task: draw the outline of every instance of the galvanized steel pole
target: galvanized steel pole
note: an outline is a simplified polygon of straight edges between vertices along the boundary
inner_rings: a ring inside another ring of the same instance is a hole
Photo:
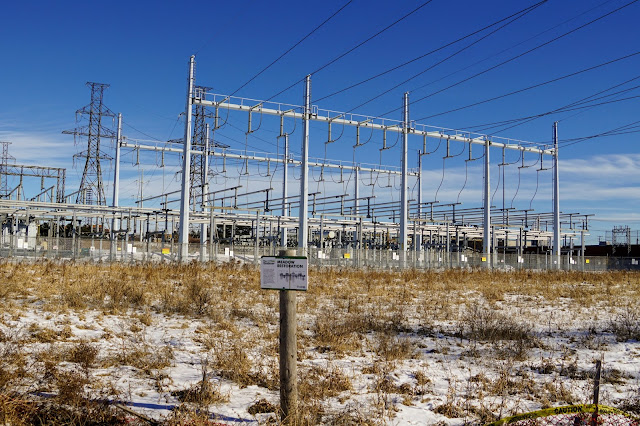
[[[360,179],[358,166],[356,165],[354,168],[354,179],[355,177],[354,184],[354,214],[357,216],[359,213],[359,179]]]
[[[359,172],[359,168],[355,165],[354,174],[355,179],[354,184],[354,213],[356,216],[359,215],[359,178],[360,180]],[[361,229],[357,229],[356,234],[357,234],[355,240],[360,242]],[[355,242],[356,248],[361,248],[359,244]]]
[[[554,185],[553,192],[553,219],[554,223],[553,238],[553,259],[559,269],[561,266],[560,229],[560,218],[559,195],[559,184],[558,136],[557,128],[558,122],[553,122],[553,130],[552,137],[554,145],[554,152],[553,181]]]
[[[407,227],[408,211],[408,182],[407,178],[408,172],[408,135],[410,122],[409,121],[409,93],[405,92],[403,99],[403,135],[401,164],[402,172],[401,208],[400,227],[400,235],[399,248],[402,257],[401,259],[404,263],[408,242],[408,231]]]
[[[201,207],[201,211],[205,213],[209,198],[208,177],[209,161],[210,139],[210,128],[208,122],[205,126],[205,143],[203,165]],[[201,225],[200,234],[200,240],[201,262],[205,261],[206,242],[207,236],[207,223],[203,222]]]
[[[311,76],[307,75],[305,79],[304,104],[303,129],[302,150],[301,148],[302,156],[299,211],[298,247],[302,250],[301,255],[306,255],[308,240],[308,157],[309,135],[309,124],[311,112]]]
[[[417,189],[418,193],[417,197],[418,203],[417,213],[418,219],[422,219],[422,175],[421,171],[422,167],[422,156],[423,154],[419,149],[418,154],[418,166]],[[419,228],[414,234],[414,245],[417,251],[422,251],[422,236]],[[422,222],[417,222],[420,227],[422,226]],[[416,229],[415,225],[413,229]]]
[[[285,142],[284,151],[283,174],[283,180],[282,211],[281,215],[283,217],[287,215],[287,211],[286,204],[287,206],[288,186],[288,169],[289,147],[289,135],[284,133],[284,144]],[[281,247],[287,248],[287,229],[283,224],[281,231]]]
[[[120,145],[122,138],[122,114],[118,112],[117,121],[116,150],[115,156],[114,177],[114,182],[112,206],[117,208],[119,204],[120,163]],[[110,237],[111,235],[110,256],[110,260],[112,260],[116,251],[115,243],[115,238],[116,236],[114,232],[116,228],[117,220],[114,214],[114,218],[112,219]]]
[[[483,242],[483,253],[486,259],[487,267],[491,269],[491,227],[490,204],[490,158],[489,154],[490,148],[490,142],[487,138],[485,142],[484,186],[484,218],[483,225],[484,229]]]
[[[145,170],[141,169],[140,186],[140,200],[139,207],[142,208],[144,199],[143,193],[144,187],[144,171]],[[140,214],[140,242],[142,242],[143,238],[142,226],[143,222],[142,216]],[[134,220],[134,227],[135,229],[135,224],[136,222],[134,218]],[[135,235],[135,231],[134,229],[134,233]]]
[[[185,128],[183,154],[182,180],[180,213],[179,242],[179,260],[183,262],[187,261],[188,255],[189,225],[189,204],[190,188],[191,184],[190,175],[192,116],[193,96],[193,92],[195,76],[195,56],[191,56],[189,63],[189,72],[187,88],[187,95],[185,111]]]
[[[116,148],[115,156],[114,177],[113,199],[112,204],[113,207],[118,207],[119,201],[120,163],[120,147],[122,128],[122,114],[118,112],[117,121]]]

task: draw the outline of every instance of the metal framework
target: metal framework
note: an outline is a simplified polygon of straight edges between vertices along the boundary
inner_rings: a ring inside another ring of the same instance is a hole
[[[206,87],[196,85],[194,56],[189,61],[185,108],[185,126],[183,139],[159,143],[123,137],[119,114],[117,134],[102,126],[101,116],[115,116],[102,104],[103,85],[92,83],[92,103],[77,112],[89,115],[89,125],[66,133],[89,137],[87,152],[77,155],[86,158],[85,171],[75,204],[31,202],[0,200],[0,214],[45,220],[85,217],[92,221],[102,220],[103,231],[108,220],[113,244],[118,235],[131,235],[130,223],[140,221],[140,239],[143,233],[142,219],[146,220],[148,239],[150,223],[155,223],[155,233],[178,229],[178,259],[188,260],[190,227],[199,227],[201,255],[204,259],[205,244],[220,240],[219,227],[232,229],[229,241],[233,241],[236,227],[250,228],[252,243],[286,246],[297,245],[299,252],[306,253],[311,247],[324,248],[327,243],[353,248],[394,249],[402,266],[410,258],[416,260],[424,250],[449,253],[473,246],[487,267],[496,266],[498,250],[523,255],[526,248],[544,254],[551,247],[560,267],[561,238],[569,238],[573,249],[573,238],[586,235],[588,215],[560,212],[559,204],[557,126],[553,128],[554,144],[548,145],[424,125],[410,120],[409,93],[403,95],[401,120],[397,120],[321,109],[311,103],[311,76],[306,76],[302,105],[293,105],[208,93]],[[502,162],[499,167],[504,176],[505,162],[505,150],[519,151],[525,168],[524,154],[553,157],[553,211],[547,213],[492,204],[490,150],[502,150]],[[445,160],[459,156],[450,154],[450,144],[462,144],[469,152],[468,162],[483,158],[483,202],[477,207],[463,207],[460,202],[442,203],[434,197],[433,201],[423,201],[423,157],[436,151],[427,152],[427,138],[446,144],[446,155],[443,160],[443,181]],[[119,206],[119,174],[122,148],[134,149],[138,159],[141,151],[163,153],[174,153],[182,157],[180,190],[139,198],[136,207]],[[275,124],[273,117],[281,121],[277,139],[284,142],[284,153],[266,153],[232,150],[229,146],[215,142],[216,132],[225,125],[231,112],[247,117],[246,137],[264,127]],[[100,137],[116,138],[116,146],[113,202],[106,207],[99,160],[108,157],[100,151]],[[326,146],[340,139],[346,127],[355,140],[353,162],[327,159]],[[356,149],[367,144],[374,133],[383,135],[379,164],[368,164],[355,160]],[[311,122],[326,125],[325,158],[310,158]],[[268,185],[241,183],[241,177],[251,164],[267,168]],[[284,130],[284,119],[301,124],[300,155],[291,154],[290,134]],[[416,168],[409,168],[408,148],[422,139]],[[239,163],[238,181],[227,184],[226,161]],[[319,191],[326,174],[339,186],[338,192]],[[290,195],[288,183],[292,167],[300,184],[299,190]],[[394,166],[381,164],[397,143],[399,154]],[[282,191],[275,186],[271,163],[282,169]],[[214,173],[223,174],[224,182],[220,187],[210,188]],[[222,172],[209,169],[212,157],[222,162]],[[472,145],[480,145],[484,153],[471,156]],[[578,216],[583,216],[581,229],[574,229]],[[395,143],[387,144],[387,135],[394,135]],[[417,197],[410,188],[415,184],[418,188]],[[178,201],[180,210],[170,208]],[[376,186],[383,189],[381,198]],[[310,188],[315,181],[319,188]]]
[[[2,156],[0,159],[0,198],[7,198],[9,195],[10,189],[9,191],[8,181],[6,173],[8,169],[9,160],[15,162],[15,158],[9,155],[8,150],[8,146],[12,143],[7,141],[0,142],[2,146]]]
[[[206,164],[207,155],[191,154],[191,197],[196,199],[200,198],[205,191],[203,186],[207,184],[208,169]],[[193,131],[192,144],[193,148],[205,152],[209,152],[208,141],[208,129],[204,119],[213,116],[206,113],[206,108],[196,104],[193,114]],[[207,87],[195,87],[195,96],[197,97],[211,89]],[[204,199],[201,204],[204,204]]]
[[[258,247],[298,247],[298,253],[318,258],[324,249],[378,251],[374,256],[393,257],[401,266],[418,265],[425,259],[449,258],[440,265],[461,265],[462,252],[475,252],[475,266],[497,267],[501,261],[534,253],[543,254],[549,265],[573,264],[573,240],[580,235],[584,257],[584,237],[588,230],[588,215],[560,211],[557,123],[553,125],[553,143],[548,145],[426,125],[410,120],[409,93],[403,94],[400,120],[322,109],[311,103],[311,76],[306,77],[300,106],[210,93],[209,88],[195,84],[195,57],[190,58],[187,78],[184,138],[165,142],[138,140],[122,136],[122,117],[118,113],[116,133],[103,125],[102,117],[116,117],[103,103],[103,92],[108,85],[90,82],[91,103],[76,112],[88,118],[88,125],[64,133],[87,137],[87,150],[73,157],[86,159],[79,191],[64,195],[65,169],[14,165],[4,142],[0,172],[0,219],[12,224],[37,224],[70,221],[75,229],[83,217],[92,235],[101,232],[100,238],[111,237],[111,253],[118,253],[116,241],[157,236],[171,234],[172,251],[181,262],[189,259],[189,235],[200,236],[200,260],[218,252],[217,242],[255,244],[254,261],[258,259]],[[181,189],[139,197],[135,207],[119,205],[121,148],[132,149],[139,161],[141,151],[162,154],[162,168],[166,152],[180,158]],[[460,195],[467,184],[466,180],[456,200],[439,202],[438,189],[432,201],[424,201],[423,159],[439,150],[441,143],[447,147],[443,162],[443,182],[446,160],[470,152],[464,168],[473,160],[482,165],[482,200],[477,207],[461,206]],[[524,162],[524,156],[540,156],[540,172],[543,158],[552,156],[553,211],[543,212],[510,207],[504,203],[504,168],[513,163],[520,169],[533,166]],[[43,201],[40,193],[30,201],[9,199],[13,192],[4,178],[12,172],[25,176],[35,172],[58,180],[54,203]],[[100,160],[112,159],[99,148],[103,138],[116,139],[113,198],[110,207],[106,205]],[[215,139],[228,134],[219,130],[227,124],[230,115],[247,117],[247,130],[236,128],[245,136],[245,150],[235,150]],[[247,151],[250,134],[270,130],[276,135],[277,153]],[[327,159],[327,146],[342,138],[345,128],[354,153],[353,161]],[[381,136],[380,165],[357,161],[356,150],[369,142],[374,135]],[[496,150],[502,150],[502,162],[497,166],[503,186],[502,207],[493,204],[491,190],[492,160]],[[325,158],[309,156],[318,138],[318,127],[326,127]],[[409,148],[419,144],[417,167],[409,167]],[[267,169],[267,179],[249,181],[249,164],[264,178],[260,170]],[[506,163],[505,150],[519,152],[522,161]],[[438,142],[436,150],[427,150],[427,139]],[[450,145],[462,145],[460,154],[451,154]],[[237,175],[227,171],[227,162],[239,168]],[[290,180],[299,180],[299,188],[291,190]],[[293,122],[293,130],[285,131],[284,121]],[[178,251],[173,251],[174,234],[178,234]],[[326,191],[325,178],[336,184]],[[561,248],[567,255],[567,263],[561,259]],[[290,138],[299,124],[296,140]],[[279,132],[273,130],[279,118]],[[473,157],[473,144],[479,152]]]
[[[303,124],[300,165],[301,169],[299,200],[298,247],[306,252],[308,244],[309,189],[308,185],[309,157],[309,122],[314,121],[326,122],[328,129],[328,143],[332,142],[331,127],[335,125],[356,127],[356,147],[360,145],[360,128],[383,131],[385,143],[387,132],[402,133],[401,184],[399,214],[398,244],[401,254],[408,250],[409,221],[414,220],[414,247],[416,241],[417,223],[422,221],[422,201],[418,200],[418,215],[410,218],[410,201],[408,197],[408,179],[407,154],[410,135],[421,135],[426,145],[426,138],[447,139],[447,149],[451,141],[460,142],[470,145],[479,144],[485,147],[483,211],[483,251],[486,257],[487,265],[491,266],[492,240],[496,238],[491,217],[490,192],[490,163],[489,152],[492,147],[515,150],[534,153],[541,156],[550,155],[555,158],[554,184],[554,251],[559,257],[560,231],[559,212],[557,125],[554,124],[554,146],[539,145],[523,141],[493,137],[448,129],[435,128],[410,121],[409,113],[409,95],[405,94],[403,100],[403,113],[401,121],[320,109],[311,105],[311,76],[306,76],[303,106],[293,105],[205,93],[199,90],[194,91],[195,83],[195,56],[189,61],[189,76],[187,93],[185,133],[183,175],[183,189],[181,199],[181,225],[180,240],[182,259],[187,257],[188,217],[189,196],[184,189],[190,181],[189,173],[191,169],[187,158],[196,152],[192,149],[191,132],[192,120],[205,114],[192,116],[193,108],[214,108],[216,124],[219,111],[243,111],[249,114],[249,132],[252,131],[251,120],[252,114],[279,116],[281,121],[286,117],[301,120]],[[359,195],[357,185],[354,200],[355,214],[359,213]],[[236,154],[236,158],[250,159],[247,155]],[[267,157],[257,158],[251,160],[272,161]],[[225,158],[232,157],[230,153],[219,154]],[[288,163],[288,158],[281,158],[282,163]],[[361,170],[356,164],[356,177]],[[328,164],[318,164],[323,170]],[[283,200],[288,196],[284,192]]]
[[[101,83],[87,82],[86,84],[91,90],[91,100],[90,104],[76,111],[76,115],[88,116],[88,124],[73,130],[63,131],[64,134],[71,134],[75,136],[87,136],[87,149],[75,155],[73,159],[84,158],[85,162],[79,189],[76,196],[76,202],[82,204],[89,204],[106,205],[106,201],[100,160],[111,160],[112,158],[101,150],[101,140],[105,138],[114,139],[116,136],[114,131],[103,125],[103,117],[116,117],[104,104],[103,99],[104,90],[110,85]]]
[[[9,199],[15,192],[15,198],[19,200],[25,198],[25,192],[24,177],[33,177],[40,178],[40,192],[31,198],[32,200],[39,199],[48,194],[50,202],[64,202],[65,196],[66,169],[41,166],[15,164],[15,158],[9,155],[8,150],[8,146],[10,142],[2,142],[2,157],[0,160],[0,199]],[[9,176],[18,176],[18,183],[16,187],[11,190],[9,186]],[[45,183],[45,179],[56,179],[55,185],[49,187]],[[12,159],[12,163],[8,162]]]
[[[631,230],[629,226],[614,226],[611,232],[612,236],[611,241],[614,255],[618,248],[624,250],[628,255],[631,251]]]

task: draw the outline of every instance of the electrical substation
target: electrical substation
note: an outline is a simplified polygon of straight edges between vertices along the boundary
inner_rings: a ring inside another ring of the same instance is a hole
[[[74,158],[83,171],[78,191],[65,190],[65,169],[17,164],[9,152],[9,142],[3,142],[0,177],[0,213],[2,217],[2,252],[7,256],[116,260],[226,260],[236,258],[256,263],[261,255],[275,255],[280,248],[295,248],[314,264],[384,267],[500,267],[606,269],[606,259],[587,258],[584,247],[591,214],[560,211],[558,125],[549,123],[554,143],[542,144],[427,125],[411,120],[408,93],[398,100],[397,120],[324,109],[311,103],[312,76],[305,77],[300,106],[219,94],[195,79],[195,57],[189,60],[183,137],[166,141],[132,138],[123,133],[123,117],[106,107],[102,97],[107,84],[87,83],[91,91],[91,103],[76,112],[88,123],[68,132],[82,149]],[[130,162],[140,172],[140,189],[134,202],[120,203],[120,175],[123,165]],[[447,169],[454,163],[464,165],[464,184],[454,192],[439,192],[448,178]],[[526,170],[534,171],[536,186],[531,199],[515,201]],[[27,194],[25,179],[40,178],[40,193]],[[548,201],[549,212],[532,209],[534,199]],[[512,194],[516,181],[506,177],[517,170],[517,186],[513,198],[505,196],[505,185]],[[164,185],[164,175],[171,166],[178,172],[169,172],[175,185]],[[261,146],[274,149],[254,150],[248,140],[262,141]],[[474,185],[476,196],[460,197]]]

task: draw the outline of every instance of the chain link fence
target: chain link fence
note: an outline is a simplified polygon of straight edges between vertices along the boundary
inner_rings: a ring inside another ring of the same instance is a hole
[[[555,270],[578,271],[640,270],[640,258],[622,257],[561,255],[559,265],[555,258],[548,254],[529,254],[495,253],[487,259],[484,255],[472,251],[448,252],[438,249],[430,249],[422,251],[411,250],[404,253],[397,250],[385,249],[325,248],[311,247],[306,252],[310,265],[383,269],[405,269],[490,268],[498,270]],[[122,238],[114,241],[98,237],[45,237],[41,236],[25,238],[4,234],[0,242],[0,254],[4,258],[27,259],[58,259],[83,261],[126,262],[161,261],[171,262],[179,260],[179,246],[175,238],[169,238],[165,241],[157,241]],[[191,243],[188,248],[188,261],[216,262],[235,261],[258,263],[260,257],[277,255],[282,248],[276,245],[235,244],[226,240],[207,244]],[[303,255],[302,250],[297,249],[297,255]]]

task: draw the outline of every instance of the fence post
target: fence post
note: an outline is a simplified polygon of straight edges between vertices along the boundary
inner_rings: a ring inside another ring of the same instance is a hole
[[[77,220],[76,216],[76,212],[74,211],[72,218],[72,224],[71,228],[72,234],[72,253],[73,259],[75,262],[77,255],[77,241],[76,232],[77,234],[76,226]]]
[[[601,375],[601,361],[597,359],[596,364],[596,369],[594,383],[594,389],[593,404],[598,406],[599,402],[599,391]]]
[[[296,333],[297,329],[296,306],[296,292],[291,290],[280,290],[279,301],[280,313],[279,360],[280,372],[280,403],[281,419],[283,423],[294,423],[297,407],[298,392],[297,391],[297,344]],[[281,250],[278,257],[291,256],[296,256],[296,250]]]
[[[592,425],[597,425],[598,414],[599,394],[600,383],[601,375],[601,360],[596,360],[596,369],[594,381],[594,387],[593,404],[595,405],[595,409],[592,418]]]

